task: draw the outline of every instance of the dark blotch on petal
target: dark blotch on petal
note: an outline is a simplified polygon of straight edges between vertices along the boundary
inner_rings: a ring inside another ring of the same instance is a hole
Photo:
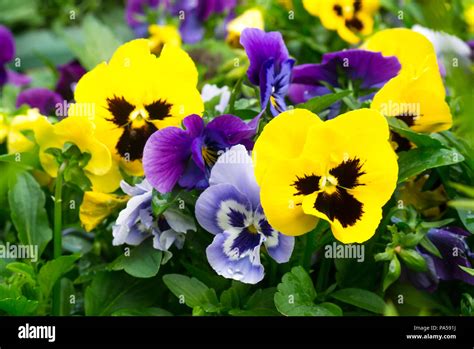
[[[163,100],[160,99],[144,107],[147,111],[151,120],[162,120],[167,117],[171,117],[170,112],[172,105]]]
[[[273,230],[273,229],[270,225],[266,219],[261,219],[259,222],[259,226],[261,233],[265,235],[266,236],[272,236]]]
[[[260,238],[261,240],[260,234],[256,233],[253,233],[248,230],[248,228],[244,228],[235,239],[232,244],[231,248],[232,250],[237,248],[239,250],[239,254],[245,253],[246,251],[251,250],[252,250],[260,244]]]
[[[332,221],[336,218],[344,228],[354,225],[361,217],[364,212],[363,209],[363,204],[342,188],[337,188],[336,192],[329,194],[324,192],[318,195],[314,205],[315,209],[325,214]]]
[[[353,4],[354,12],[355,13],[356,13],[360,11],[362,7],[362,3],[361,0],[356,0],[356,2],[355,0]]]
[[[334,5],[333,9],[335,13],[339,16],[342,16],[342,7],[339,5]]]
[[[344,161],[336,167],[330,170],[330,174],[337,178],[338,182],[338,186],[340,186],[347,189],[351,189],[357,186],[362,184],[359,183],[359,177],[366,173],[361,170],[362,166],[359,158],[355,158]]]
[[[244,213],[241,212],[230,208],[230,212],[227,214],[230,220],[230,224],[234,227],[236,227],[240,228],[244,227],[245,216]]]
[[[350,29],[351,30],[362,31],[364,27],[363,23],[358,19],[358,18],[354,17],[350,19],[346,19],[345,22],[346,27]]]
[[[321,178],[320,176],[317,176],[313,174],[311,175],[305,175],[301,178],[297,176],[297,180],[291,185],[296,188],[297,192],[293,195],[309,195],[319,190],[319,182]]]
[[[407,114],[402,114],[395,116],[397,119],[401,120],[406,123],[409,127],[413,126],[417,117],[416,115],[409,113],[405,113]]]
[[[123,157],[131,161],[137,160],[142,158],[143,154],[143,150],[146,143],[148,139],[157,129],[153,124],[146,122],[143,127],[137,128],[133,128],[129,125],[125,126],[124,131],[117,144],[116,147],[117,152]]]
[[[113,98],[107,98],[108,108],[107,106],[108,111],[112,114],[113,118],[108,120],[121,127],[126,125],[129,121],[129,116],[131,112],[135,109],[135,106],[126,101],[124,97],[118,97],[114,96]]]
[[[397,146],[396,151],[407,151],[411,149],[412,147],[411,142],[406,138],[395,132],[391,131],[391,138],[392,142],[396,143]]]

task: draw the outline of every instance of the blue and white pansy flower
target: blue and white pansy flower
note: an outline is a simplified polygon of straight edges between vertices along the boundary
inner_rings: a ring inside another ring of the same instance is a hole
[[[113,245],[117,245],[126,244],[134,246],[141,244],[147,238],[153,237],[153,247],[164,252],[168,252],[169,248],[174,244],[177,248],[181,249],[184,243],[185,235],[188,230],[196,231],[196,227],[193,218],[187,215],[179,209],[175,208],[169,208],[165,211],[157,218],[153,215],[152,206],[152,187],[145,178],[142,182],[134,186],[130,185],[124,181],[121,182],[121,187],[124,192],[131,197],[125,209],[121,211],[113,228]]]
[[[219,275],[246,283],[254,284],[262,280],[264,276],[264,269],[260,261],[260,250],[263,243],[268,253],[276,262],[281,263],[287,262],[291,256],[294,245],[294,238],[283,235],[271,227],[266,219],[260,203],[260,189],[255,181],[252,159],[243,145],[236,145],[220,156],[212,169],[209,182],[210,186],[201,194],[196,203],[196,217],[200,225],[215,236],[212,243],[206,250],[207,257],[211,266]]]

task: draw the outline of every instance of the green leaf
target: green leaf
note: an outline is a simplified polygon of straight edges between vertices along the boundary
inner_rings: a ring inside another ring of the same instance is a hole
[[[333,316],[342,314],[342,311],[335,305],[329,305],[326,303],[322,305],[316,305],[314,301],[316,297],[316,293],[311,279],[303,267],[297,266],[283,276],[282,281],[278,286],[274,298],[275,305],[279,312],[287,316]]]
[[[74,265],[75,261],[79,259],[80,255],[71,255],[67,256],[61,256],[53,260],[46,263],[40,270],[38,276],[38,282],[43,295],[47,299],[55,283],[66,273],[71,270]]]
[[[296,105],[296,108],[300,108],[309,110],[314,113],[319,113],[323,111],[329,107],[336,102],[351,94],[351,91],[347,90],[321,96],[315,97],[304,103]]]
[[[192,308],[200,307],[206,312],[217,312],[218,310],[219,302],[215,290],[210,288],[197,279],[177,274],[169,274],[162,277],[165,284],[175,296],[184,301],[186,305]]]
[[[399,261],[396,255],[394,253],[393,257],[388,266],[386,274],[383,281],[383,291],[384,291],[399,278],[401,271],[401,266]]]
[[[23,316],[30,315],[35,312],[38,306],[38,301],[28,299],[22,295],[15,298],[8,298],[0,299],[0,309],[6,312],[7,314],[15,316]]]
[[[398,158],[399,170],[398,183],[402,183],[411,177],[419,174],[428,169],[455,164],[464,161],[464,157],[458,152],[454,150],[430,148],[418,148],[405,152],[399,153],[399,160]]]
[[[11,218],[18,233],[18,237],[21,243],[32,246],[38,246],[38,251],[39,257],[46,246],[52,238],[52,231],[49,224],[47,214],[45,208],[45,196],[39,185],[33,177],[27,172],[19,172],[15,178],[11,178],[9,185],[8,199],[11,212]]]
[[[399,253],[400,256],[409,269],[419,272],[423,272],[427,271],[428,266],[426,261],[421,254],[419,254],[416,250],[412,249],[408,249],[402,248]]]
[[[429,238],[425,236],[420,242],[420,245],[431,254],[441,259],[442,259],[442,256],[440,252],[437,247],[433,244]]]
[[[148,240],[131,250],[130,255],[128,256],[124,254],[117,258],[110,266],[110,270],[123,270],[132,276],[140,278],[149,278],[157,275],[161,265],[163,253],[160,251],[153,248],[153,243],[151,239]]]
[[[347,288],[340,290],[336,291],[330,294],[331,297],[340,301],[377,314],[383,314],[385,307],[385,302],[381,297],[374,293],[366,290],[355,288]]]
[[[42,18],[38,16],[38,0],[26,0],[20,1],[0,0],[0,23],[9,26],[20,23],[31,25],[41,23]]]
[[[386,118],[391,130],[406,138],[412,142],[419,147],[442,148],[442,143],[438,140],[433,138],[428,134],[417,133],[411,129],[402,121],[396,118],[392,117],[388,117]]]
[[[233,316],[278,316],[281,314],[275,309],[274,296],[277,288],[268,288],[266,289],[259,289],[252,294],[245,304],[242,309],[233,309],[228,313]]]
[[[63,316],[67,316],[71,315],[74,305],[74,303],[71,303],[71,296],[76,297],[73,283],[70,279],[66,278],[62,278],[60,282],[61,282],[60,305],[60,315]]]
[[[29,153],[30,152],[27,152],[23,153],[19,153],[5,154],[0,156],[0,162],[4,162],[11,163],[17,165],[26,169],[29,169],[40,168],[39,164],[39,160],[37,154]]]
[[[64,31],[60,27],[55,31],[62,36],[66,43],[81,63],[87,70],[91,70],[98,64],[102,62],[107,61],[111,58],[116,49],[120,46],[120,42],[115,36],[112,30],[106,26],[93,16],[87,15],[83,20],[81,29],[79,33]]]
[[[174,315],[166,310],[159,308],[136,308],[134,309],[121,309],[116,311],[111,314],[111,316],[172,316]]]
[[[123,272],[98,272],[95,276],[91,284],[86,288],[85,295],[85,314],[88,316],[107,316],[112,314],[121,309],[130,309],[141,308],[151,306],[159,295],[156,291],[158,284],[156,278],[140,279],[134,278]]]
[[[250,287],[246,284],[236,281],[234,281],[229,289],[223,291],[220,297],[220,301],[223,306],[229,309],[238,308],[242,306],[244,299],[248,292]]]
[[[458,265],[459,269],[460,268],[467,273],[472,276],[474,276],[474,270],[473,268],[469,268],[464,266]]]

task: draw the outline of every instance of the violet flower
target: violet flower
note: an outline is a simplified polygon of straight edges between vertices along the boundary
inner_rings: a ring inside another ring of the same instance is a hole
[[[65,101],[72,101],[74,98],[74,90],[76,84],[79,80],[86,72],[86,71],[78,61],[75,60],[63,65],[58,67],[59,77],[55,88],[55,92],[61,95]]]
[[[286,236],[276,231],[269,225],[260,203],[260,190],[255,179],[252,160],[244,146],[236,145],[219,157],[211,172],[210,181],[210,186],[201,194],[196,203],[196,217],[200,225],[209,232],[215,235],[213,242],[206,249],[207,258],[211,266],[219,275],[245,283],[254,284],[262,280],[264,276],[264,269],[260,261],[260,251],[263,244],[270,256],[278,263],[285,263],[290,259],[294,245],[294,237]]]
[[[15,56],[15,44],[13,35],[7,27],[0,25],[0,88],[7,83],[12,84],[17,86],[21,86],[29,84],[31,80],[28,76],[21,74],[6,68],[6,64],[12,61]]]
[[[162,193],[170,192],[176,184],[187,189],[203,189],[207,187],[211,169],[220,154],[234,145],[243,144],[248,149],[253,148],[253,140],[256,130],[255,125],[246,123],[236,116],[230,115],[220,115],[205,125],[203,119],[197,115],[190,115],[183,120],[184,130],[177,127],[169,127],[156,131],[148,140],[144,148],[143,163],[145,174],[152,186]]]
[[[396,57],[384,57],[381,53],[355,49],[341,51],[324,54],[320,64],[305,64],[294,67],[292,81],[289,90],[289,97],[292,102],[296,104],[303,103],[314,97],[324,95],[333,92],[324,84],[328,84],[336,88],[341,88],[341,81],[347,82],[350,81],[359,91],[359,96],[361,100],[372,98],[373,92],[363,92],[380,88],[388,81],[397,75],[401,67]],[[333,111],[330,115],[330,118],[339,114],[337,110]]]
[[[148,37],[148,27],[150,24],[145,17],[147,10],[156,11],[160,5],[165,9],[168,9],[169,5],[169,0],[127,0],[125,11],[125,18],[127,23],[134,32],[136,37]]]
[[[406,275],[412,284],[418,288],[432,292],[436,290],[440,279],[446,281],[453,280],[459,280],[469,284],[474,285],[474,277],[461,269],[460,266],[472,268],[469,258],[474,258],[474,256],[466,242],[466,239],[470,234],[461,228],[452,227],[448,228],[432,229],[426,234],[429,239],[438,249],[443,259],[431,254],[421,247],[418,250],[425,259],[428,266],[428,271],[424,272],[416,272],[406,269]]]
[[[38,108],[42,115],[55,115],[56,106],[62,104],[63,100],[61,96],[55,92],[45,88],[36,87],[38,88],[30,88],[23,91],[17,96],[16,107],[19,107],[25,104],[30,106],[32,108]]]
[[[285,98],[288,92],[290,85],[293,67],[295,60],[289,58],[289,54],[284,42],[282,36],[279,32],[271,32],[267,33],[259,29],[253,28],[247,28],[241,33],[240,43],[244,48],[250,61],[250,65],[247,74],[248,78],[251,83],[260,87],[260,102],[263,111],[270,105],[270,111],[274,117],[287,109]]]
[[[139,185],[131,186],[122,180],[121,185],[122,190],[131,197],[127,204],[126,208],[120,212],[113,229],[113,245],[117,245],[126,244],[134,246],[141,244],[145,239],[153,237],[153,247],[166,253],[173,244],[180,250],[184,243],[185,235],[189,230],[196,231],[196,227],[194,221],[191,217],[184,215],[179,209],[169,208],[161,214],[159,218],[155,219],[152,212],[152,188],[145,178]]]

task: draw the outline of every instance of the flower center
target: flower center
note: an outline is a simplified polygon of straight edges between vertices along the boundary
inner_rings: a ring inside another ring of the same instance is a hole
[[[258,232],[258,231],[254,224],[253,224],[249,226],[248,225],[247,229],[250,233],[255,234],[259,233]]]
[[[338,181],[336,177],[330,174],[326,176],[321,177],[319,184],[320,189],[325,192],[329,194],[330,194],[334,193],[337,189],[338,183]]]
[[[217,152],[216,150],[212,148],[207,146],[203,146],[202,149],[202,154],[205,164],[210,167],[214,165],[217,160]]]
[[[137,108],[130,114],[129,118],[132,124],[133,129],[134,128],[138,128],[143,126],[148,119],[149,118],[149,114],[148,113],[145,109],[141,108]]]

